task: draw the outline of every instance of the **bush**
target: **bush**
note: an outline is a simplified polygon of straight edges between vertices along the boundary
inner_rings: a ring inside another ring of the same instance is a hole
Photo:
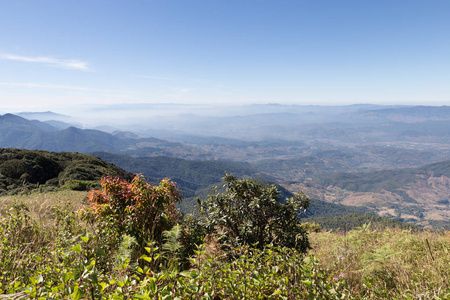
[[[161,243],[163,239],[163,232],[170,229],[177,224],[180,215],[178,211],[175,207],[175,203],[181,201],[182,197],[175,184],[167,179],[162,180],[158,186],[154,186],[148,183],[142,175],[136,175],[131,183],[112,176],[103,176],[101,181],[102,191],[92,191],[89,197],[90,206],[83,211],[84,215],[89,218],[98,222],[103,228],[103,232],[112,244],[117,243],[119,238],[125,234],[129,235],[135,239],[142,250],[150,240]]]
[[[294,248],[305,253],[310,247],[306,229],[300,223],[300,214],[309,206],[310,200],[301,192],[290,198],[284,203],[280,202],[277,188],[273,185],[263,186],[255,180],[247,179],[237,179],[229,174],[225,174],[226,190],[222,193],[214,192],[207,200],[200,204],[200,213],[203,218],[201,221],[210,232],[215,232],[226,242],[234,246],[243,245],[253,245],[261,249],[270,244],[285,247]]]
[[[99,186],[99,184],[95,182],[91,181],[83,180],[67,180],[61,188],[66,189],[78,191],[88,191],[94,188],[98,188]]]

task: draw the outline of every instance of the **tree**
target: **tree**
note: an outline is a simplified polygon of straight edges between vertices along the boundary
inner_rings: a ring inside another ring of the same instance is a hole
[[[304,253],[310,246],[306,229],[301,225],[299,215],[309,206],[310,200],[301,192],[288,199],[284,203],[280,202],[278,190],[274,185],[264,186],[259,184],[257,180],[247,179],[238,179],[232,175],[225,173],[224,179],[226,190],[222,193],[218,193],[216,189],[203,203],[199,201],[202,222],[209,232],[215,232],[230,245],[253,245],[260,249],[269,244],[294,248]]]

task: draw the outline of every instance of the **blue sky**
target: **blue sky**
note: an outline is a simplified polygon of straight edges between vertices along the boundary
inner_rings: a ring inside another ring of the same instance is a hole
[[[103,105],[121,103],[247,104],[254,103],[266,103],[339,105],[356,103],[450,105],[450,1],[380,0],[365,1],[327,0],[270,1],[170,0],[161,1],[69,0],[60,1],[30,0],[0,0],[0,111],[56,110],[79,105]]]

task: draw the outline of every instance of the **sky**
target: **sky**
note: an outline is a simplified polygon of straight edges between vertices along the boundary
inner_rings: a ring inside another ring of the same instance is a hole
[[[307,105],[341,105],[361,103],[423,105],[450,105],[450,1],[382,0],[363,1],[331,0],[245,0],[159,0],[75,0],[0,0],[0,112],[35,111],[51,110],[64,113],[75,107],[140,103],[231,104],[273,103]]]

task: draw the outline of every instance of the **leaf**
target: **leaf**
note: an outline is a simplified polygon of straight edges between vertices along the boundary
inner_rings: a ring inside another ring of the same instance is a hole
[[[75,246],[74,246],[71,248],[70,249],[78,253],[79,255],[82,251],[82,249],[81,245],[77,245]]]
[[[150,280],[149,285],[149,287],[153,294],[155,294],[157,290],[157,288],[156,284],[154,280]]]
[[[147,295],[136,295],[138,296],[133,296],[133,298],[140,299],[152,299]]]
[[[105,282],[100,282],[99,284],[101,287],[101,292],[103,292],[107,286],[107,283]]]
[[[78,286],[75,286],[74,289],[74,293],[73,291],[72,298],[73,300],[77,300],[81,299],[82,295],[81,296],[81,291],[80,291]]]
[[[191,272],[189,271],[183,271],[179,273],[181,276],[186,277],[191,277]]]
[[[145,255],[143,255],[139,258],[144,260],[146,261],[149,262],[153,261],[152,260],[152,258]]]
[[[66,283],[73,277],[73,273],[71,272],[67,272],[63,274],[63,282]]]
[[[101,256],[103,257],[107,257],[107,254],[105,250],[99,247],[96,249],[96,253]]]
[[[274,296],[282,294],[282,291],[279,289],[277,289],[277,290],[273,292],[271,296]]]

